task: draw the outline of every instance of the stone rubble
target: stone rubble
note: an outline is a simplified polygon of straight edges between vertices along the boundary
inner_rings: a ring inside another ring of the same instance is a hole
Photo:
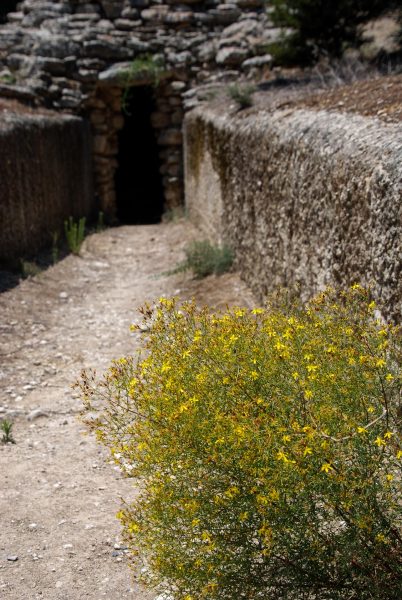
[[[279,39],[280,31],[273,27],[263,0],[73,0],[25,0],[17,4],[17,11],[8,14],[8,22],[0,27],[0,96],[13,97],[25,102],[87,117],[92,125],[96,188],[102,210],[112,216],[115,209],[114,175],[117,165],[117,135],[124,123],[122,112],[122,98],[127,87],[142,85],[154,85],[155,111],[152,115],[152,123],[159,146],[166,207],[170,208],[183,203],[182,144],[181,130],[184,111],[198,104],[197,95],[183,103],[183,96],[195,86],[228,79],[235,80],[245,75],[252,77],[270,67],[271,59],[266,50],[267,44]],[[133,62],[139,56],[161,66],[157,74],[143,69],[134,69]]]

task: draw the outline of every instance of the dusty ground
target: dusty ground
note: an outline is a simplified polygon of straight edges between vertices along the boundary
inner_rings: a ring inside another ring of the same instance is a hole
[[[402,121],[402,75],[377,77],[369,80],[357,81],[352,84],[340,86],[334,89],[321,91],[299,101],[287,104],[289,106],[301,106],[323,110],[355,113],[367,116],[373,116],[389,123]]]
[[[141,341],[141,334],[129,333],[129,325],[137,319],[136,308],[146,301],[165,295],[195,296],[199,302],[222,307],[227,303],[251,305],[254,299],[235,274],[209,278],[201,282],[192,281],[189,275],[158,277],[161,272],[173,267],[182,256],[182,245],[198,235],[187,223],[110,229],[87,238],[81,257],[70,256],[34,279],[30,279],[0,296],[0,417],[14,420],[15,445],[0,444],[0,599],[5,600],[28,600],[42,598],[49,600],[108,599],[113,600],[129,598],[143,600],[155,597],[135,584],[127,565],[127,559],[119,537],[119,524],[115,517],[121,496],[129,498],[133,491],[133,481],[123,479],[77,418],[81,405],[80,400],[70,387],[83,367],[105,368],[111,359],[130,353]]]

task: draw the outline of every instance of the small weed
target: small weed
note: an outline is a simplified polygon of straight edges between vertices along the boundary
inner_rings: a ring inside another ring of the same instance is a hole
[[[195,241],[188,245],[184,250],[186,257],[184,261],[178,264],[176,268],[166,274],[170,275],[191,270],[194,274],[196,278],[202,278],[212,274],[220,275],[227,271],[231,268],[233,261],[233,254],[231,250],[228,246],[217,246],[213,245],[208,240]]]
[[[2,438],[2,443],[5,444],[15,444],[15,441],[12,434],[13,423],[10,421],[6,419],[4,419],[4,420],[0,422],[0,429],[3,433]]]
[[[186,217],[186,212],[183,206],[177,206],[166,210],[163,214],[162,219],[163,222],[168,223],[170,222],[175,223],[182,219]]]
[[[252,95],[256,90],[255,86],[250,84],[245,85],[233,84],[228,88],[228,93],[231,98],[238,103],[241,109],[243,109],[252,106],[253,102]]]
[[[104,230],[105,228],[104,218],[104,214],[101,210],[98,214],[98,218],[96,226],[96,232],[98,233]]]
[[[52,247],[51,251],[52,259],[52,263],[55,264],[58,262],[59,258],[59,234],[56,230],[52,235]]]
[[[78,223],[75,223],[72,217],[69,217],[68,221],[64,222],[66,238],[69,250],[74,254],[78,255],[80,251],[85,235],[85,216],[79,219]]]
[[[134,81],[143,80],[151,80],[152,85],[155,87],[159,86],[161,76],[165,69],[164,60],[162,56],[156,55],[145,54],[134,59],[122,75],[122,81],[125,87],[122,96],[122,108],[123,112],[129,115],[128,108],[128,104],[131,91],[130,87]]]
[[[23,259],[21,259],[20,264],[20,269],[22,277],[25,279],[29,277],[33,277],[39,274],[42,270],[40,266],[36,263],[32,261],[28,261]]]
[[[0,83],[3,83],[7,85],[12,85],[16,83],[16,78],[13,74],[9,73],[5,73],[1,75],[0,76]]]

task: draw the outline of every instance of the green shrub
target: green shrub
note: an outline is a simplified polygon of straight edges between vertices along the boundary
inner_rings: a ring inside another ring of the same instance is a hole
[[[229,86],[228,91],[229,96],[239,104],[240,108],[246,108],[252,106],[253,102],[252,95],[256,90],[256,86],[249,84],[245,85],[233,84]]]
[[[42,272],[42,269],[40,265],[33,261],[29,261],[21,258],[20,263],[20,269],[22,278],[25,279],[30,277],[34,277],[38,275]]]
[[[360,25],[379,15],[387,9],[398,5],[394,0],[271,0],[274,8],[272,15],[275,24],[284,27],[293,29],[293,33],[288,36],[281,46],[275,45],[269,48],[278,62],[282,63],[307,63],[323,54],[328,54],[332,56],[340,56],[347,45],[356,45],[360,40]]]
[[[86,219],[83,217],[79,219],[78,223],[74,222],[73,218],[70,216],[67,222],[66,220],[64,224],[65,228],[65,233],[68,246],[69,249],[73,254],[78,255],[80,251],[83,241],[85,237],[85,225]]]
[[[13,424],[12,422],[6,419],[0,421],[0,430],[3,434],[1,440],[3,444],[15,444],[15,441],[12,434]]]
[[[122,83],[124,87],[122,97],[122,109],[125,114],[130,115],[128,108],[129,101],[131,96],[131,86],[139,81],[143,81],[145,83],[150,82],[154,87],[158,87],[162,76],[165,71],[165,64],[163,56],[161,55],[144,54],[135,58],[123,73],[122,76]]]
[[[202,278],[212,274],[220,275],[226,272],[231,268],[233,261],[233,253],[227,245],[221,246],[214,245],[205,239],[201,241],[195,241],[189,244],[184,250],[186,258],[174,269],[168,272],[169,275],[190,270],[193,272],[196,278]]]
[[[401,486],[401,369],[398,330],[377,320],[374,304],[358,285],[348,292],[336,293],[328,289],[304,307],[290,303],[253,310],[235,308],[223,314],[212,314],[206,309],[198,311],[192,303],[176,305],[175,301],[162,298],[156,308],[145,307],[142,312],[150,330],[145,357],[117,359],[100,384],[84,373],[81,386],[87,408],[92,411],[99,395],[108,404],[92,423],[101,441],[109,447],[116,462],[128,476],[137,477],[140,491],[133,502],[124,506],[119,515],[134,562],[142,565],[147,580],[177,600],[292,599],[398,599],[402,597]]]

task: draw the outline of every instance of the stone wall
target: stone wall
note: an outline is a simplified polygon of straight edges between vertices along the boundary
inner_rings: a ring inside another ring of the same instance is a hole
[[[304,300],[330,283],[345,286],[356,282],[373,285],[376,298],[384,305],[386,314],[400,322],[402,318],[402,126],[398,124],[385,124],[376,119],[334,112],[293,109],[267,113],[228,115],[221,111],[203,108],[195,110],[186,117],[185,136],[185,168],[186,202],[190,216],[212,240],[224,241],[233,247],[236,257],[236,265],[243,277],[261,298],[279,286],[299,285]]]
[[[97,193],[104,211],[113,217],[116,202],[114,183],[116,164],[118,131],[123,126],[121,98],[125,88],[137,85],[155,85],[156,107],[153,122],[160,149],[160,159],[166,208],[183,203],[182,150],[181,131],[184,105],[193,106],[197,99],[185,95],[195,85],[216,81],[222,78],[232,79],[269,67],[272,58],[266,54],[266,44],[277,39],[279,32],[270,22],[264,0],[24,0],[8,16],[8,23],[0,27],[0,96],[11,96],[30,103],[89,117],[93,131]],[[133,70],[133,60],[149,57],[162,66],[157,79],[145,70]]]
[[[29,255],[35,252],[46,243],[51,243],[53,232],[62,230],[64,220],[70,216],[77,218],[91,213],[94,209],[94,198],[92,182],[91,141],[89,128],[83,119],[74,116],[21,112],[9,110],[3,112],[0,127],[0,225],[1,229],[0,242],[0,262],[8,262],[20,256]]]

